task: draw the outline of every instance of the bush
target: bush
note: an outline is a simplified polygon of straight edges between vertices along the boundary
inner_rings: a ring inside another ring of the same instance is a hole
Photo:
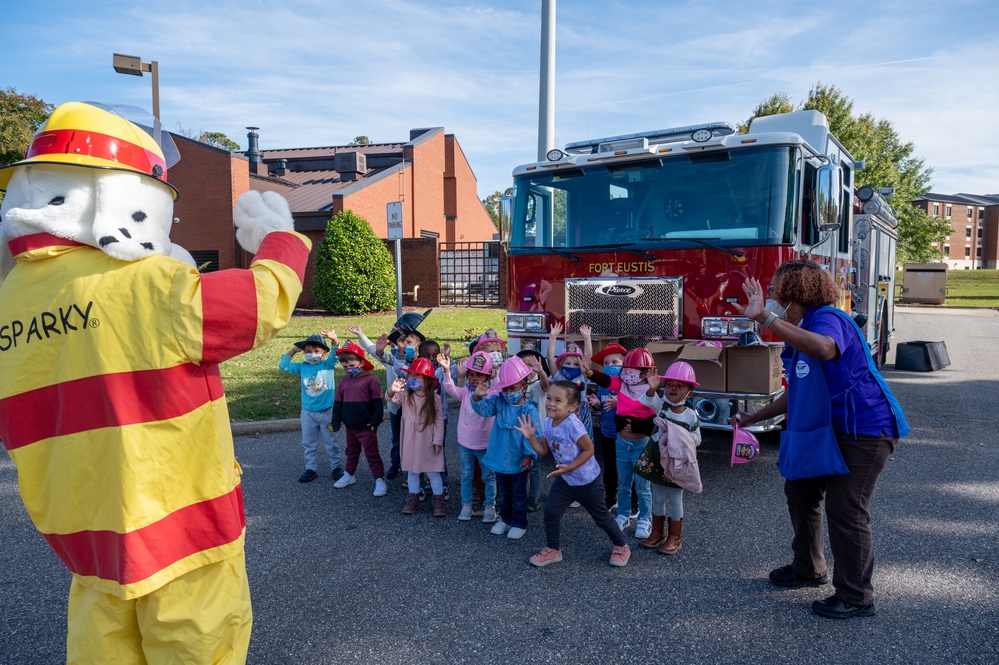
[[[365,219],[348,210],[339,213],[328,222],[324,238],[317,251],[313,290],[317,303],[335,315],[354,315],[389,310],[395,306],[395,271],[392,256],[382,240],[377,237]]]

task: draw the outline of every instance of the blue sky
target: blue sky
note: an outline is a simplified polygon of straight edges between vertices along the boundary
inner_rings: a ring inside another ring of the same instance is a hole
[[[167,130],[222,131],[246,149],[246,125],[260,126],[261,147],[267,149],[344,144],[362,133],[377,142],[407,141],[410,128],[440,126],[457,136],[478,178],[480,198],[509,185],[512,167],[534,160],[537,151],[540,0],[303,0],[280,2],[214,0],[143,3],[118,1],[25,3],[8,0],[0,5],[3,29],[0,86],[35,95],[53,104],[82,99],[150,107],[150,80],[116,74],[111,67],[112,51],[159,61],[162,120]],[[817,81],[835,85],[855,101],[855,109],[892,120],[903,140],[915,142],[917,155],[934,168],[934,192],[999,193],[999,3],[989,0],[806,3],[679,0],[562,0],[557,6],[556,145],[587,138],[712,121],[742,122],[755,105],[779,90],[800,101]]]

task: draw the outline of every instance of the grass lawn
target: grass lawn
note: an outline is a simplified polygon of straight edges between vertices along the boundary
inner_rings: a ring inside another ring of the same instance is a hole
[[[947,278],[947,286],[946,305],[959,307],[963,306],[972,307],[999,307],[999,270],[949,270]],[[899,271],[897,275],[896,284],[901,285],[903,281],[903,272]]]
[[[252,421],[291,418],[297,418],[300,412],[300,390],[297,376],[282,372],[277,368],[280,358],[293,344],[330,327],[336,331],[341,343],[354,336],[347,331],[347,325],[358,324],[373,342],[381,333],[390,331],[397,318],[394,312],[390,314],[344,317],[307,315],[295,316],[284,330],[273,340],[264,346],[221,364],[221,373],[228,400],[230,416],[235,421]],[[476,308],[436,308],[420,327],[422,333],[442,344],[451,342],[453,358],[465,358],[468,354],[464,342],[490,328],[503,332],[505,310]],[[375,360],[375,373],[384,384],[384,368]],[[408,308],[406,311],[425,311]]]

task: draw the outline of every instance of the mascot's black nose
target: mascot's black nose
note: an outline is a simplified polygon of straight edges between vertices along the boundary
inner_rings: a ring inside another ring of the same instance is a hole
[[[118,239],[112,236],[105,236],[99,239],[99,244],[102,248],[110,244],[118,242]]]

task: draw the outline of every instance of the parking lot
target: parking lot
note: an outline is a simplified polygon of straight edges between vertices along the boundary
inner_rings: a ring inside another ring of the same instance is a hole
[[[254,609],[251,663],[608,663],[649,661],[730,663],[996,663],[999,659],[999,449],[995,432],[999,401],[999,311],[900,307],[895,341],[944,339],[953,365],[930,374],[895,371],[892,352],[885,374],[908,417],[913,432],[901,442],[882,477],[872,507],[876,554],[875,584],[878,615],[839,623],[811,615],[810,601],[831,594],[831,588],[780,591],[766,581],[768,571],[790,561],[790,533],[773,439],[754,463],[729,468],[728,440],[717,434],[707,436],[699,456],[705,493],[685,496],[684,545],[678,556],[666,557],[640,547],[629,533],[634,555],[626,568],[609,567],[610,544],[582,509],[569,511],[563,525],[563,562],[540,570],[527,564],[527,558],[544,544],[541,512],[532,515],[527,535],[519,542],[491,535],[481,521],[458,522],[458,460],[452,411],[447,450],[452,490],[448,519],[434,519],[427,504],[414,516],[401,515],[405,486],[392,480],[387,498],[371,497],[372,482],[363,459],[355,486],[335,491],[320,455],[321,480],[298,484],[303,459],[296,431],[236,438],[237,456],[243,467],[247,520],[247,558]],[[64,662],[65,606],[70,577],[29,521],[17,493],[15,469],[4,453],[0,462],[0,664]],[[388,425],[380,430],[383,455],[388,458]]]

